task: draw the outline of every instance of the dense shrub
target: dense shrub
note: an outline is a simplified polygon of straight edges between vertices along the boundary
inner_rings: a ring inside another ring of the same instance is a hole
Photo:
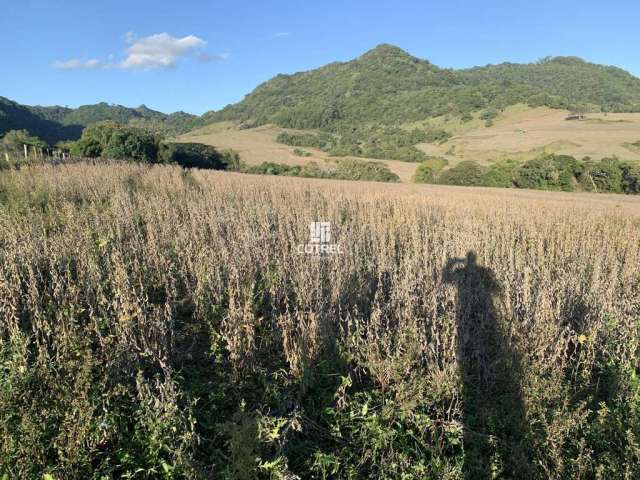
[[[481,119],[485,121],[485,127],[489,127],[493,126],[494,122],[493,121],[498,115],[498,111],[494,109],[490,109],[481,113],[480,118]]]
[[[492,187],[509,188],[513,187],[515,172],[519,166],[518,162],[510,161],[509,160],[492,164],[484,173],[482,183],[485,186]]]
[[[81,138],[70,145],[70,151],[74,156],[95,158],[99,157],[106,158],[138,161],[146,163],[173,163],[188,168],[240,170],[240,160],[238,154],[232,151],[219,151],[211,146],[195,143],[162,143],[160,137],[144,128],[135,127],[108,122],[92,125],[84,129]]]
[[[435,183],[437,177],[440,172],[448,163],[446,159],[438,157],[431,157],[420,163],[416,169],[412,180],[417,183]]]
[[[614,158],[609,159],[604,159],[597,163],[592,163],[588,164],[586,173],[594,186],[594,190],[600,192],[609,192],[618,193],[622,192],[622,181],[623,173],[621,167],[621,162]]]
[[[621,185],[624,193],[635,194],[640,194],[640,165],[636,164],[622,163],[620,167],[622,171],[622,180]]]
[[[232,151],[219,151],[214,147],[207,145],[195,143],[162,143],[159,149],[157,162],[162,163],[173,163],[181,166],[185,168],[194,168],[224,170],[232,170],[236,171],[240,169],[240,160],[238,154]]]
[[[309,157],[313,155],[311,153],[301,149],[297,148],[293,150],[293,154],[297,156],[304,157]]]
[[[441,170],[426,162],[419,166],[414,177],[414,182],[439,183],[454,185],[527,188],[531,189],[573,191],[580,190],[587,191],[634,194],[640,193],[640,164],[624,162],[614,158],[606,158],[597,162],[587,159],[579,160],[567,155],[544,155],[521,164],[512,160],[497,162],[488,167],[483,167],[472,161],[461,162],[454,167],[446,170]]]
[[[449,185],[468,186],[476,186],[483,185],[484,175],[484,170],[478,163],[471,161],[463,161],[451,168],[443,171],[438,177],[438,183]]]
[[[3,148],[7,150],[16,150],[21,152],[23,149],[23,145],[41,147],[45,147],[47,146],[46,142],[35,136],[33,136],[26,130],[23,129],[19,130],[10,130],[0,137]]]
[[[415,142],[420,143],[421,141],[431,143],[443,143],[447,141],[451,137],[450,133],[444,130],[440,129],[434,129],[427,131],[422,140]]]
[[[247,167],[242,171],[245,173],[253,174],[272,175],[301,176],[300,173],[303,167],[296,165],[281,164],[273,162],[264,162],[258,165],[254,165]]]
[[[571,156],[565,155],[547,155],[525,162],[517,171],[515,181],[516,185],[520,188],[573,191],[578,180],[583,174],[584,165]]]
[[[81,138],[71,146],[71,153],[77,156],[94,158],[99,157],[117,159],[125,159],[146,162],[157,162],[159,138],[144,129],[110,122],[93,124],[83,130]]]
[[[498,111],[495,109],[488,109],[480,114],[480,119],[487,121],[490,121],[495,119],[498,115]]]
[[[351,156],[381,159],[391,159],[407,161],[420,161],[425,159],[427,155],[415,148],[416,144],[429,141],[446,141],[449,135],[446,131],[436,130],[427,132],[417,129],[409,130],[392,127],[366,126],[339,126],[331,133],[326,132],[294,134],[284,132],[278,135],[277,141],[288,145],[318,148],[334,156]]]
[[[395,182],[399,181],[399,177],[395,173],[391,172],[385,164],[380,162],[368,162],[349,159],[338,161],[337,167],[332,170],[331,177],[336,179],[351,180],[376,181],[387,182]]]
[[[277,136],[276,140],[281,143],[292,146],[303,147],[312,147],[324,150],[330,148],[334,140],[330,134],[326,133],[321,133],[317,134],[311,133],[295,134],[283,132]]]
[[[348,159],[338,160],[335,166],[323,169],[318,166],[315,162],[311,162],[303,166],[297,165],[290,165],[268,162],[244,168],[244,173],[275,175],[294,176],[312,178],[328,178],[344,180],[355,180],[389,182],[395,182],[399,181],[399,177],[394,173],[389,170],[387,166],[379,162],[370,162]]]

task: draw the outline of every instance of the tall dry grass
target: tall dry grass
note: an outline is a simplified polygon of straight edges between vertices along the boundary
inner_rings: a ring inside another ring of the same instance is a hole
[[[636,478],[640,473],[639,421],[640,202],[637,198],[285,179],[114,163],[32,168],[0,174],[0,473],[12,478],[37,478],[48,472],[56,478],[491,478]],[[318,257],[297,254],[296,245],[307,243],[311,221],[331,221],[333,241],[341,245],[343,254]],[[449,261],[469,254],[477,254],[477,268],[459,261],[454,282],[442,272]]]

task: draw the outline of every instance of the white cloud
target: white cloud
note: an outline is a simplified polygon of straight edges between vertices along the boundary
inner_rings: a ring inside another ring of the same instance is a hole
[[[136,36],[134,32],[129,31],[124,34],[122,38],[123,38],[125,42],[129,44],[133,43],[136,39]]]
[[[202,52],[196,57],[200,63],[208,63],[216,61],[223,61],[228,59],[232,56],[229,52],[223,52],[215,54],[210,54],[206,52]]]
[[[175,66],[179,60],[205,45],[205,41],[193,35],[189,35],[181,38],[173,37],[166,33],[154,34],[137,40],[133,34],[129,33],[124,37],[131,44],[127,49],[127,56],[125,60],[119,64],[120,68],[127,69],[139,69],[170,68]]]
[[[128,45],[122,55],[109,54],[105,60],[74,58],[67,60],[54,62],[53,66],[58,69],[65,70],[82,70],[118,68],[128,70],[148,70],[161,68],[166,69],[175,67],[181,59],[190,56],[194,57],[201,63],[227,60],[231,55],[228,51],[213,54],[202,51],[207,42],[196,36],[190,35],[182,37],[174,37],[166,33],[159,33],[140,38],[132,32],[126,32],[121,39]],[[117,57],[124,58],[123,60],[116,60]]]
[[[277,38],[281,38],[288,37],[292,34],[289,32],[277,32],[273,35]]]
[[[75,58],[64,61],[54,61],[54,67],[61,70],[94,69],[101,68],[107,66],[99,60],[95,59],[84,60],[82,59]]]

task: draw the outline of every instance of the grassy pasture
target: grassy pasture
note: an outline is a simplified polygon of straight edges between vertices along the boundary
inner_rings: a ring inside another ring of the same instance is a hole
[[[568,111],[545,108],[532,108],[521,105],[509,106],[494,119],[494,126],[486,127],[477,113],[470,122],[462,122],[458,117],[437,117],[404,125],[408,129],[443,129],[453,134],[449,140],[441,144],[429,143],[420,144],[416,147],[429,155],[448,159],[449,168],[464,160],[472,160],[486,165],[507,159],[525,161],[546,153],[567,154],[579,159],[588,156],[597,160],[615,155],[624,160],[640,161],[640,150],[633,144],[640,141],[640,114],[612,114],[590,113],[584,121],[565,121]],[[230,148],[239,152],[243,160],[250,165],[270,162],[298,165],[315,162],[322,167],[330,164],[337,159],[317,149],[304,147],[311,155],[302,157],[294,153],[295,148],[277,142],[276,137],[283,131],[302,132],[270,125],[241,130],[232,122],[218,122],[180,136],[178,141],[203,143],[221,148]],[[392,160],[381,160],[404,182],[410,182],[417,167],[416,163]]]
[[[302,157],[295,154],[296,148],[276,142],[276,138],[280,132],[298,132],[297,130],[285,129],[272,125],[268,125],[250,129],[240,130],[233,122],[219,122],[178,137],[178,141],[193,142],[216,146],[222,148],[231,148],[240,154],[243,161],[250,165],[258,165],[264,162],[272,162],[290,165],[302,165],[315,161],[321,168],[333,165],[343,157],[332,157],[325,152],[315,148],[303,147],[311,155]],[[387,165],[392,172],[398,175],[403,182],[409,182],[416,168],[416,164],[402,161],[369,159],[358,157],[359,160],[365,160],[381,162]]]
[[[629,148],[628,144],[635,142],[640,138],[640,114],[630,113],[610,113],[606,115],[601,113],[588,113],[584,121],[566,121],[567,111],[544,108],[530,109],[519,109],[512,106],[499,116],[490,128],[471,122],[469,127],[459,131],[447,142],[441,145],[425,144],[418,146],[427,154],[446,157],[452,166],[460,160],[472,160],[481,162],[498,161],[506,159],[528,160],[542,153],[553,153],[571,155],[578,159],[588,156],[594,159],[599,159],[615,155],[624,160],[640,160],[640,154],[637,149]],[[439,125],[446,129],[447,122]],[[457,132],[454,125],[453,132]]]
[[[227,478],[448,479],[495,478],[637,478],[640,474],[640,362],[640,197],[279,178],[113,163],[31,167],[0,175],[0,478]],[[331,238],[344,253],[319,258],[297,253],[297,245],[309,243],[309,222],[331,221]]]

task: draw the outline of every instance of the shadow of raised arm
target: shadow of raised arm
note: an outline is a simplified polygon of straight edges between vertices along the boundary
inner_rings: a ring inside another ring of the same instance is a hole
[[[461,258],[450,258],[447,262],[443,270],[442,276],[445,283],[454,283],[456,280],[457,274],[459,271],[456,267],[459,265],[464,265],[465,260]]]

